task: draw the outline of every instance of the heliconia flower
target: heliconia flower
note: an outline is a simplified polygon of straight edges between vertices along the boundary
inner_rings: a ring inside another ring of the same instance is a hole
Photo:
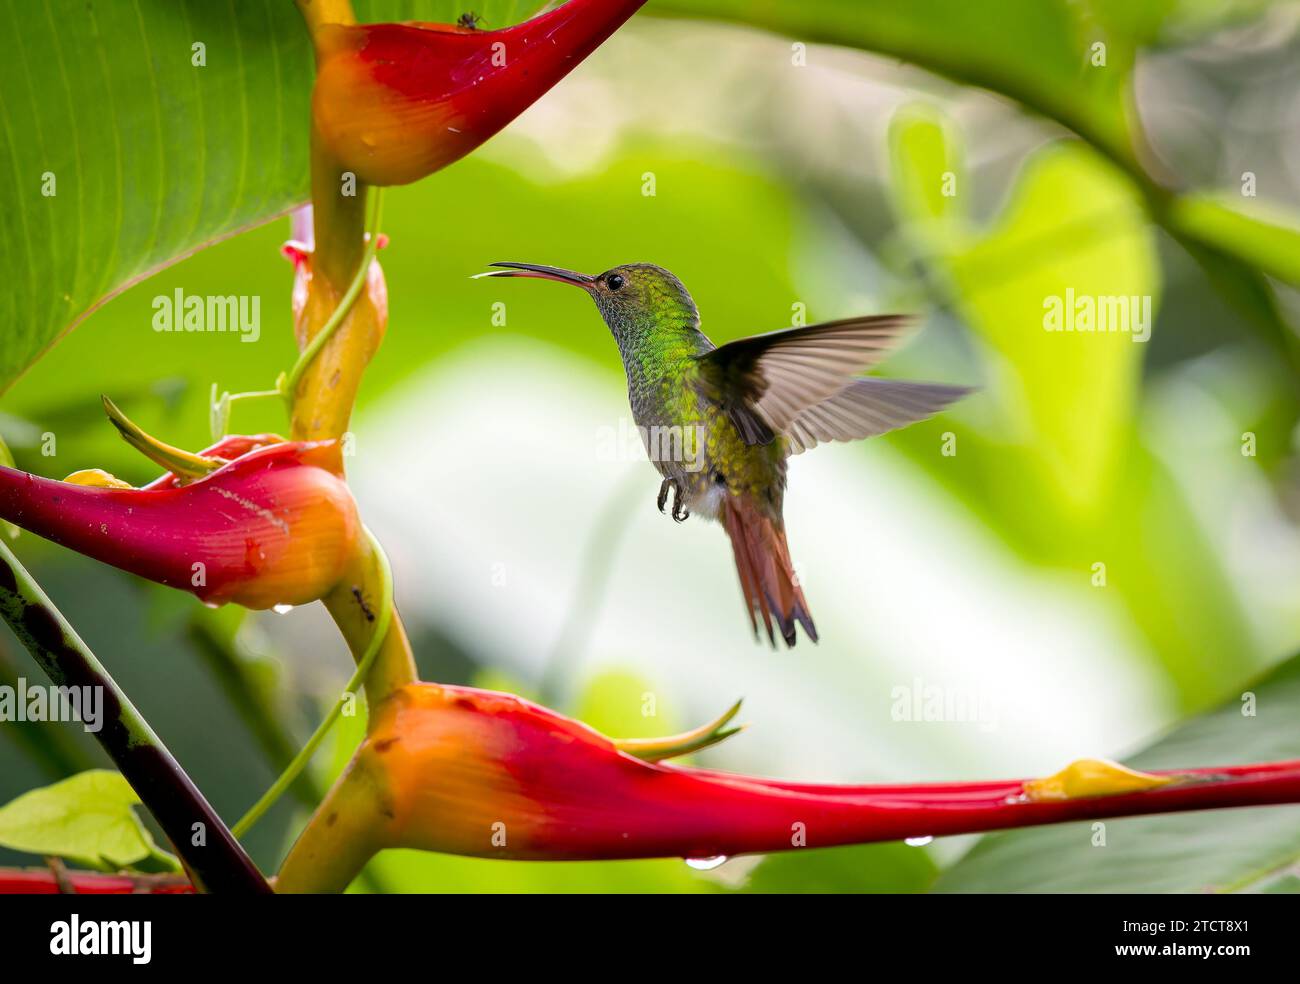
[[[559,81],[643,5],[644,0],[572,0],[521,24],[492,31],[429,23],[324,25],[317,34],[318,72],[313,95],[313,114],[319,139],[343,168],[374,185],[412,183],[464,156],[499,131]]]
[[[393,846],[484,857],[542,860],[579,860],[660,857],[705,858],[973,832],[1081,819],[1300,800],[1300,762],[1156,774],[1139,773],[1111,763],[1085,760],[1048,779],[912,785],[835,785],[786,782],[645,761],[583,724],[514,696],[461,687],[416,683],[398,690],[376,708],[370,734],[287,858],[276,883],[279,891],[341,891],[375,852]]]
[[[337,442],[286,442],[271,435],[228,437],[194,459],[210,462],[214,470],[198,477],[170,472],[144,488],[132,488],[101,473],[77,473],[72,481],[55,481],[0,466],[0,518],[98,560],[156,582],[191,592],[208,604],[236,603],[255,609],[302,604],[321,598],[344,578],[362,535],[356,504],[341,475],[341,457]]]

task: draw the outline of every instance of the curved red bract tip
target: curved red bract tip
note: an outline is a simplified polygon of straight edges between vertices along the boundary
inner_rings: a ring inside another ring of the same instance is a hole
[[[319,70],[313,94],[313,115],[319,135],[338,163],[372,185],[409,184],[453,162],[485,142],[551,88],[643,5],[644,0],[573,0],[522,24],[490,32],[436,24],[416,23],[323,26],[318,36]]]
[[[271,435],[224,438],[213,450],[242,452],[239,457],[201,479],[179,486],[170,474],[142,489],[88,487],[43,478],[0,466],[0,518],[91,557],[153,581],[191,592],[208,604],[232,602],[256,609],[303,604],[320,598],[339,582],[358,549],[361,527],[354,500],[342,477],[337,442],[285,442]]]

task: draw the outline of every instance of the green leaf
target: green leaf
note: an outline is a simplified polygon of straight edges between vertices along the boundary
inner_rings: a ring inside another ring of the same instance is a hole
[[[1071,297],[1137,299],[1145,308],[1148,335],[1159,299],[1160,271],[1152,233],[1132,188],[1110,165],[1076,145],[1062,145],[1038,154],[1028,162],[1010,203],[993,231],[972,249],[950,258],[950,268],[966,319],[1002,357],[1014,378],[1013,389],[1024,402],[1031,433],[1021,436],[1033,448],[1041,479],[1053,502],[1081,514],[1103,499],[1133,416],[1143,349],[1138,332],[1073,332],[1045,330],[1046,300],[1058,297],[1064,307]]]
[[[62,857],[87,866],[115,870],[128,867],[147,859],[165,859],[170,867],[179,870],[179,864],[174,857],[158,848],[132,808],[141,801],[120,773],[110,770],[91,770],[21,795],[0,809],[0,846],[41,855]]]
[[[393,893],[488,894],[500,893],[597,894],[709,894],[720,891],[714,873],[696,872],[679,860],[596,861],[592,862],[512,861],[474,858],[408,850],[388,850],[376,857],[366,869],[384,889]],[[365,881],[358,878],[349,891],[365,891]]]
[[[1076,144],[1053,145],[1029,158],[1004,210],[989,230],[971,230],[962,215],[919,190],[941,189],[950,173],[954,198],[967,194],[956,151],[948,148],[944,124],[924,111],[905,107],[891,124],[890,135],[898,209],[922,251],[946,284],[965,321],[995,351],[1000,378],[996,386],[1007,419],[1017,421],[1004,438],[1022,449],[1045,501],[1061,512],[1040,517],[1046,538],[1056,538],[1060,521],[1077,519],[1105,503],[1133,415],[1143,345],[1136,342],[1139,333],[1047,330],[1048,299],[1073,308],[1069,298],[1143,298],[1152,322],[1161,282],[1153,235],[1140,201],[1122,174],[1097,155]]]
[[[940,228],[951,232],[951,226],[937,226],[938,220],[961,217],[960,204],[966,199],[957,193],[956,177],[963,173],[962,145],[949,131],[948,124],[941,114],[924,104],[914,104],[902,108],[891,122],[890,133],[891,167],[898,210],[914,224],[917,234],[923,236]]]
[[[1227,252],[1292,285],[1300,285],[1300,229],[1279,223],[1283,215],[1280,209],[1236,196],[1236,201],[1225,195],[1187,195],[1174,201],[1170,208],[1170,222],[1175,228],[1199,241]]]
[[[1093,846],[1098,835],[1091,823],[1077,823],[997,834],[983,838],[970,853],[938,879],[938,892],[1128,892],[1294,891],[1294,878],[1286,874],[1300,859],[1300,806],[1274,806],[1105,821],[1105,846]],[[1279,666],[1239,696],[1233,696],[1215,711],[1193,719],[1123,763],[1138,769],[1170,769],[1300,759],[1300,733],[1294,725],[1300,712],[1300,655]],[[1252,694],[1254,715],[1246,714]]]
[[[740,890],[749,893],[766,894],[803,893],[807,894],[876,893],[901,894],[928,891],[939,871],[926,850],[897,843],[885,843],[859,846],[802,851],[798,850],[766,856],[754,870]]]
[[[1251,649],[1241,644],[1246,624],[1218,558],[1160,457],[1145,446],[1138,426],[1141,361],[1150,345],[1135,342],[1134,332],[1092,333],[1045,331],[1048,299],[1137,297],[1155,319],[1161,280],[1151,222],[1122,172],[1078,142],[1052,145],[1029,156],[1001,212],[987,225],[974,222],[966,212],[970,181],[961,164],[960,132],[926,105],[900,108],[890,126],[893,199],[910,257],[919,260],[942,305],[951,306],[985,346],[987,371],[992,377],[961,427],[959,455],[937,467],[932,437],[913,427],[894,440],[912,449],[914,458],[968,501],[981,506],[985,521],[1040,563],[1059,567],[1097,588],[1095,563],[1106,564],[1106,593],[1122,601],[1170,673],[1188,710],[1206,708],[1254,662]],[[1204,599],[1189,609],[1188,597]]]
[[[0,0],[0,31],[16,41],[11,57],[0,60],[0,133],[5,222],[0,225],[0,260],[6,272],[6,289],[0,293],[0,392],[104,299],[200,247],[281,214],[307,198],[309,97],[314,73],[310,43],[298,13],[288,0],[247,0],[217,4],[209,0],[92,4],[77,0],[34,3]],[[463,0],[356,0],[356,13],[362,21],[401,20],[454,21],[467,8]],[[501,27],[525,18],[544,5],[536,0],[474,0],[486,27]]]

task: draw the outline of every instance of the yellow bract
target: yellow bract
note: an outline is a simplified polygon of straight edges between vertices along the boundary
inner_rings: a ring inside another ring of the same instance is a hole
[[[1171,777],[1139,772],[1110,761],[1095,759],[1082,759],[1074,762],[1054,775],[1024,783],[1024,793],[1029,800],[1035,802],[1058,801],[1143,791],[1169,785],[1177,780]]]
[[[117,478],[103,469],[93,468],[79,470],[69,475],[63,480],[67,483],[90,487],[115,488],[127,489],[134,488],[127,482]]]

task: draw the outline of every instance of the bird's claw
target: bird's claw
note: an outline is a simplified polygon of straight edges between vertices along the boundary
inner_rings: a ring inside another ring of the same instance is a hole
[[[666,477],[661,483],[657,499],[657,506],[660,512],[664,513],[670,490],[673,494],[673,500],[671,515],[674,520],[679,523],[685,521],[690,515],[689,510],[685,508],[684,498],[681,488],[676,479]]]
[[[685,508],[680,489],[678,489],[674,502],[672,512],[672,518],[679,523],[684,522],[690,515],[689,511]]]

